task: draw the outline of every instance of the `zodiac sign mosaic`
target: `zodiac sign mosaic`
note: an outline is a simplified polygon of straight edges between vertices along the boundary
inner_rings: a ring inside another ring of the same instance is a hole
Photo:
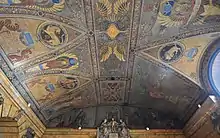
[[[160,49],[158,55],[161,60],[166,63],[171,63],[176,61],[180,59],[183,55],[184,47],[179,43],[174,43],[166,45],[161,48]]]
[[[65,5],[65,0],[0,0],[0,6],[21,6],[32,9],[35,9],[48,12],[60,12],[64,9]]]
[[[124,57],[125,53],[125,47],[119,44],[116,40],[120,38],[120,34],[125,32],[126,31],[122,31],[119,26],[118,23],[123,17],[125,15],[128,13],[130,5],[130,1],[129,3],[128,0],[119,0],[114,3],[111,3],[107,0],[99,0],[96,4],[96,9],[100,16],[105,20],[106,28],[105,33],[106,37],[105,38],[109,40],[109,42],[103,45],[101,49],[100,48],[101,62],[103,62],[110,58],[109,57],[113,54],[121,61],[125,61]]]
[[[54,48],[60,46],[64,44],[68,41],[68,37],[67,32],[64,27],[61,26],[57,24],[51,23],[44,23],[40,25],[38,29],[38,35],[39,39],[43,44],[49,48]]]
[[[79,80],[75,77],[63,76],[45,76],[43,77],[41,76],[28,82],[27,83],[28,88],[29,88],[36,100],[40,103],[44,103],[51,99],[55,98],[56,97],[62,93],[67,91],[70,90],[77,88],[80,84]],[[37,91],[41,91],[42,92],[37,92]]]

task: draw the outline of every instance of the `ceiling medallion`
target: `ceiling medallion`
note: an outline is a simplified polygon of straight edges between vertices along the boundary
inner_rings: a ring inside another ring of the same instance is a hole
[[[108,35],[112,40],[116,38],[116,36],[120,33],[120,29],[119,31],[118,29],[114,24],[110,24],[107,30],[107,33]]]
[[[103,122],[99,128],[98,126],[97,133],[97,138],[131,138],[130,133],[129,135],[129,130],[126,125],[121,119],[119,122],[119,123],[112,118],[111,122],[110,120],[109,122],[106,118]]]
[[[125,61],[124,57],[125,55],[125,47],[118,44],[117,37],[120,36],[118,35],[124,31],[120,31],[120,28],[118,28],[117,23],[118,23],[120,19],[124,18],[124,14],[125,16],[128,12],[130,7],[130,2],[129,2],[126,0],[119,0],[113,3],[111,3],[107,0],[99,0],[96,4],[96,9],[100,16],[109,23],[107,30],[105,30],[111,41],[109,42],[100,49],[101,62],[103,62],[107,60],[113,54],[115,55],[117,59],[121,61]]]
[[[166,63],[172,63],[178,61],[183,55],[184,50],[184,46],[180,43],[173,43],[166,45],[160,48],[158,54],[159,59]]]
[[[38,38],[43,44],[49,48],[55,48],[61,46],[67,42],[68,40],[68,35],[66,29],[62,26],[54,23],[50,23],[46,22],[44,23],[43,23],[39,26],[37,31],[38,37]]]

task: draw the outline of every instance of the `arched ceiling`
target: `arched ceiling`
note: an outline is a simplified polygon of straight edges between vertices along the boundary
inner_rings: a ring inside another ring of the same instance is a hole
[[[90,128],[96,127],[105,118],[123,118],[130,128],[144,128],[148,126],[152,128],[182,128],[186,122],[208,95],[202,88],[199,75],[199,65],[204,52],[209,44],[219,36],[220,4],[218,0],[15,0],[11,1],[0,0],[0,64],[1,68],[17,90],[30,105],[33,110],[47,127],[76,127],[80,125]]]

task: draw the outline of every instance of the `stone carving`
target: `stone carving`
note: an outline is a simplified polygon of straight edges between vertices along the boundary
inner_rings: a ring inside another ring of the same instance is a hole
[[[106,119],[102,122],[101,126],[97,129],[97,138],[131,138],[129,132],[129,130],[126,125],[121,119],[119,122],[119,124],[113,117],[110,122]]]
[[[35,133],[33,129],[29,127],[28,127],[25,134],[21,137],[24,138],[34,138],[35,137]]]
[[[216,109],[211,115],[211,118],[213,126],[215,130],[215,132],[216,130],[219,135],[220,135],[220,108]]]
[[[2,96],[0,92],[0,105],[2,105],[4,101],[4,100]]]

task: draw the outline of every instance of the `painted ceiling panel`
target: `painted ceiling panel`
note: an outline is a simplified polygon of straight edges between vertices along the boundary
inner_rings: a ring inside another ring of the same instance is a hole
[[[161,129],[168,128],[177,129],[182,128],[186,122],[197,109],[197,105],[202,103],[209,94],[214,92],[204,87],[211,86],[204,82],[207,78],[207,64],[208,58],[204,58],[204,55],[211,56],[212,52],[207,52],[210,45],[218,39],[220,30],[219,22],[220,18],[220,2],[213,0],[89,0],[47,0],[39,1],[35,0],[25,1],[16,0],[12,1],[0,0],[0,67],[11,82],[13,86],[22,96],[36,114],[47,127],[68,127],[75,128],[79,126],[90,128],[98,127],[104,118],[124,119],[130,128],[143,128],[148,127]]]
[[[182,72],[197,83],[198,84],[199,84],[198,71],[200,58],[202,57],[204,51],[212,41],[216,39],[219,35],[219,33],[209,33],[211,34],[201,35],[191,37],[167,44],[162,45],[155,48],[149,49],[142,52],[160,61],[167,65],[172,67],[178,71]]]
[[[200,96],[205,94],[203,90],[198,86],[191,84],[191,82],[185,80],[174,74],[173,70],[162,67],[157,63],[152,63],[143,59],[138,57],[135,62],[134,75],[133,81],[132,90],[129,97],[129,100],[132,105],[140,106],[148,108],[152,108],[166,113],[172,112],[174,114],[178,115],[179,118],[183,118],[186,111],[190,108],[191,104],[195,102]]]

